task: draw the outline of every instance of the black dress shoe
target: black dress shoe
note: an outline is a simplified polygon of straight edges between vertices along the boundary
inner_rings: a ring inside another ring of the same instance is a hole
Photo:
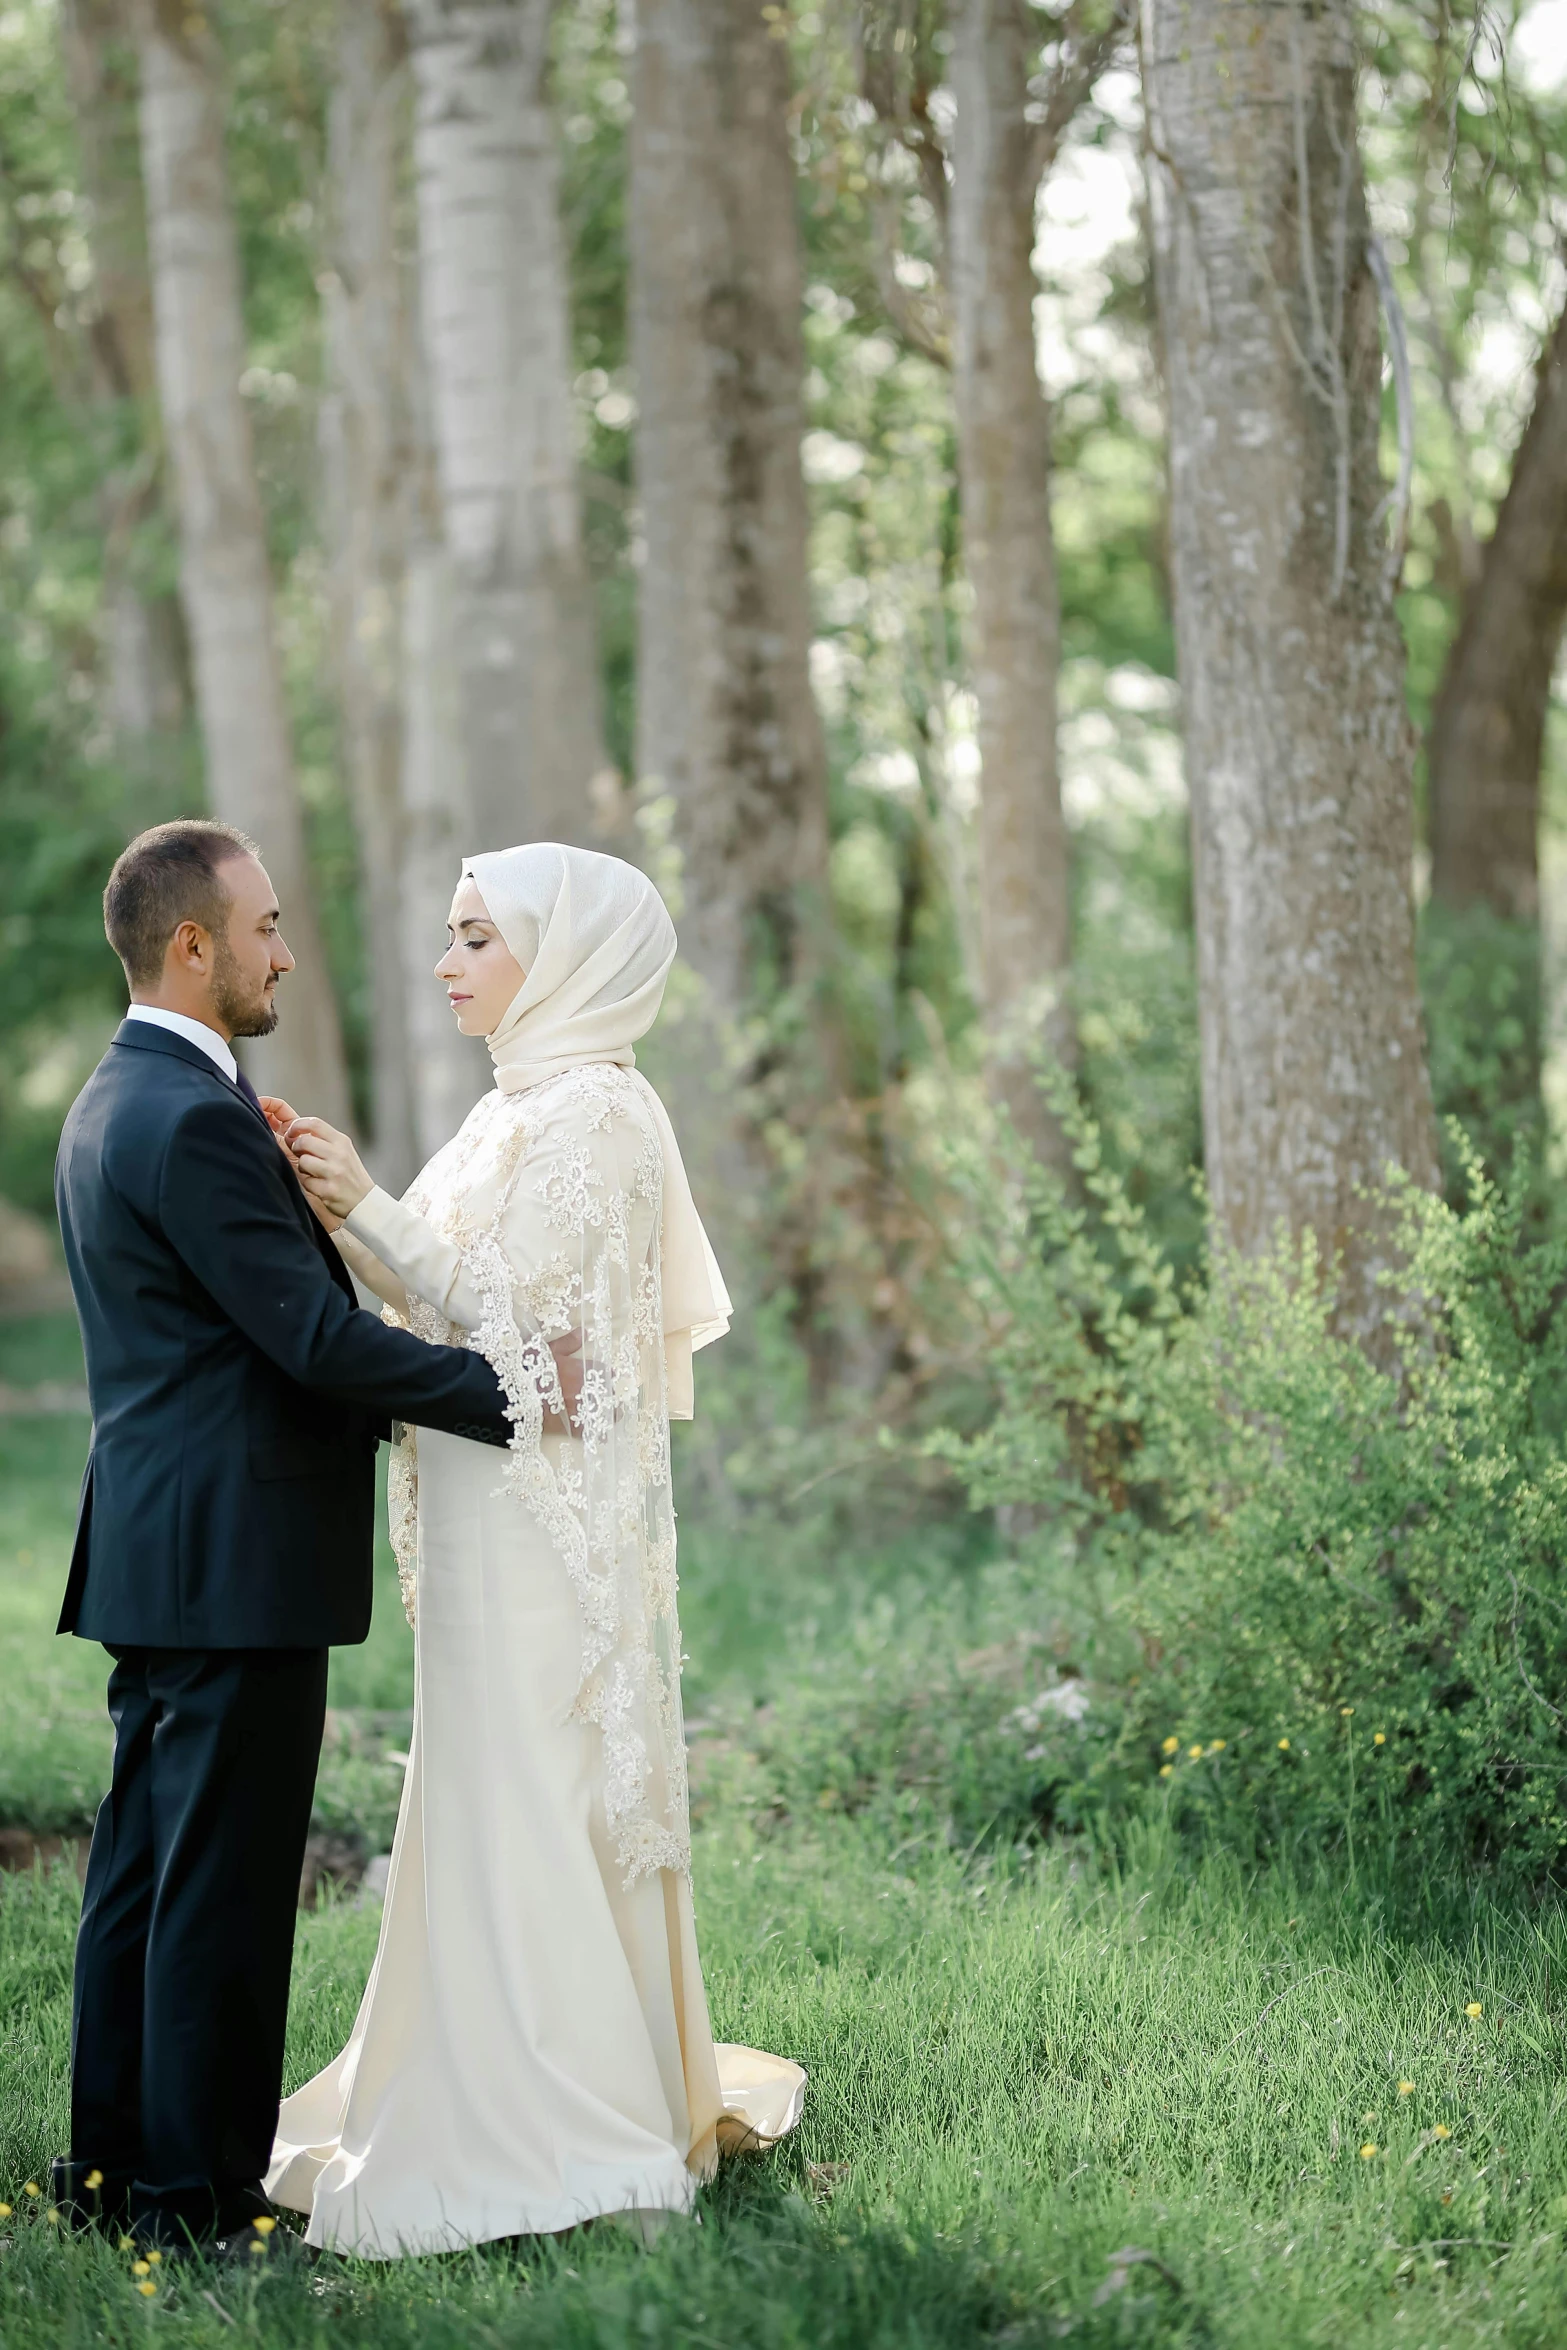
[[[52,2203],[59,2212],[62,2226],[77,2230],[91,2228],[116,2234],[126,2228],[133,2175],[129,2170],[107,2172],[95,2164],[66,2157],[56,2157],[50,2164],[50,2190]]]
[[[137,2251],[146,2256],[155,2250],[166,2258],[179,2259],[193,2252],[205,2258],[225,2257],[220,2248],[259,2222],[263,2238],[277,2224],[274,2210],[259,2181],[228,2189],[220,2195],[209,2189],[182,2190],[162,2196],[144,2187],[133,2200],[130,2230]]]

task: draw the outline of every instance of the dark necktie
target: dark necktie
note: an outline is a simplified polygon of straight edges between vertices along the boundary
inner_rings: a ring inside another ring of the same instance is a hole
[[[236,1070],[235,1084],[243,1096],[257,1111],[261,1112],[260,1098],[243,1070]]]

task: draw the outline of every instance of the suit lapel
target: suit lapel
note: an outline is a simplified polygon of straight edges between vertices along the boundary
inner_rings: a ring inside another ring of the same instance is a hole
[[[265,1116],[227,1076],[206,1051],[178,1033],[146,1021],[126,1019],[112,1040],[113,1046],[145,1051],[180,1061],[205,1073],[254,1118],[275,1150],[279,1147]],[[352,1280],[339,1253],[310,1208],[291,1164],[285,1164],[285,1180],[294,1208],[321,1253],[334,1280],[349,1296],[355,1296]]]

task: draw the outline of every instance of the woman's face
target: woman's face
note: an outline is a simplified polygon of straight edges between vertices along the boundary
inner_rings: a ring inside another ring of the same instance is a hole
[[[474,878],[465,875],[455,893],[449,915],[449,946],[434,972],[445,984],[460,1032],[466,1035],[489,1035],[498,1028],[526,977],[489,916]]]

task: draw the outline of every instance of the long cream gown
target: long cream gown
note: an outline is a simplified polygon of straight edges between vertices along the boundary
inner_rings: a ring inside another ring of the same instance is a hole
[[[667,1408],[688,1409],[689,1355],[665,1358],[656,1322],[659,1171],[640,1079],[615,1068],[571,1071],[519,1095],[488,1094],[401,1204],[376,1191],[353,1216],[343,1253],[396,1314],[431,1336],[478,1331],[522,1410],[516,1456],[424,1429],[417,1434],[414,1729],[376,1959],[349,2042],[335,2061],[283,2103],[268,2192],[308,2216],[310,2242],[378,2259],[569,2227],[600,2214],[685,2212],[723,2143],[769,2144],[797,2119],[805,2076],[788,2061],[713,2044],[693,1925],[673,1603],[673,1517],[667,1506]],[[559,1335],[586,1358],[581,1435],[549,1433],[552,1358],[540,1343]],[[624,1589],[613,1639],[602,1612],[617,1574]]]

